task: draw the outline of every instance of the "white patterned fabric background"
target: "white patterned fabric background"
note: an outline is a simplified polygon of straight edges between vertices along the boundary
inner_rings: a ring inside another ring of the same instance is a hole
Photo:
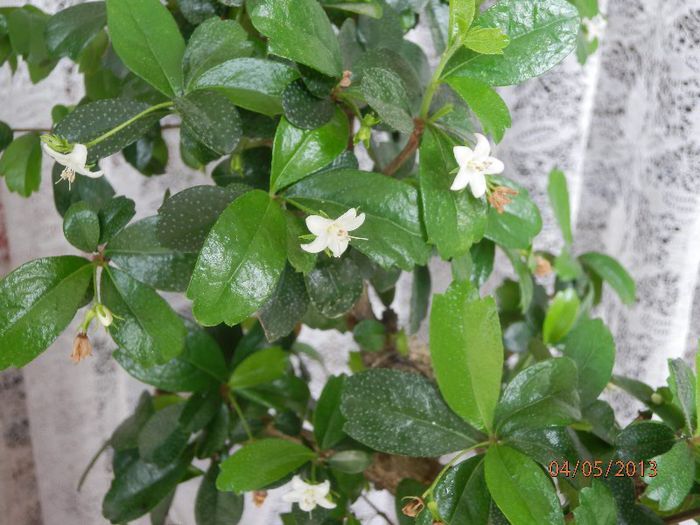
[[[691,356],[700,335],[700,32],[700,0],[608,0],[607,27],[599,52],[583,69],[573,57],[543,77],[503,92],[512,110],[514,125],[497,151],[510,176],[526,186],[543,209],[545,227],[537,248],[557,247],[561,241],[546,200],[547,173],[556,165],[568,173],[575,222],[575,251],[601,250],[620,259],[638,282],[639,302],[627,309],[610,293],[599,310],[616,337],[618,354],[616,371],[660,385],[666,378],[668,357]],[[68,358],[73,330],[69,330],[47,351],[21,371],[0,372],[0,525],[89,525],[106,523],[99,511],[111,478],[109,457],[101,457],[80,494],[74,488],[89,459],[121,420],[130,413],[143,386],[128,377],[109,356],[114,345],[102,334],[94,335],[95,356],[75,367]],[[49,163],[45,161],[41,191],[25,201],[0,184],[0,275],[33,258],[74,252],[62,237],[61,223],[53,205]],[[81,99],[82,87],[73,65],[62,62],[46,81],[33,87],[23,66],[13,78],[6,66],[0,70],[0,119],[15,127],[48,127],[50,108],[56,103],[73,103]],[[194,184],[209,183],[206,174],[192,172],[179,163],[177,150],[171,143],[171,166],[166,176],[144,179],[116,156],[103,165],[116,191],[136,200],[139,217],[150,215],[158,206],[167,187],[174,192]],[[302,336],[323,354],[332,373],[343,370],[352,342],[350,337],[304,330]],[[193,524],[191,500],[197,487],[195,480],[180,488],[170,518],[173,525]],[[273,492],[261,510],[250,505],[241,523],[248,525],[275,525],[274,510],[287,508]],[[409,280],[404,278],[395,303],[401,319],[405,319]],[[30,2],[52,13],[76,1],[34,0]],[[386,522],[365,504],[359,512],[365,525],[379,525]],[[445,287],[449,272],[437,261],[433,267],[436,291]],[[635,410],[621,397],[611,396],[628,418]],[[385,508],[389,499],[383,492],[371,496],[377,507]],[[318,393],[325,371],[311,365],[318,379],[311,386]],[[412,37],[429,46],[427,31],[420,27]],[[0,0],[0,7],[18,3]]]

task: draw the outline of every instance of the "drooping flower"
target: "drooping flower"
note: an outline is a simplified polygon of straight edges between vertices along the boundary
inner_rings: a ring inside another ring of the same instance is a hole
[[[357,214],[356,208],[351,208],[346,212],[335,220],[317,215],[311,215],[306,218],[306,224],[310,232],[317,237],[310,243],[300,245],[303,250],[310,253],[318,253],[327,249],[330,250],[334,257],[340,257],[347,249],[351,239],[362,239],[350,236],[349,232],[357,229],[365,222],[365,213]]]
[[[505,186],[498,186],[489,193],[488,200],[491,205],[499,214],[503,214],[505,211],[505,207],[512,202],[512,198],[518,194],[518,191],[512,188]]]
[[[113,323],[114,317],[111,311],[105,306],[101,304],[95,305],[95,310],[96,316],[98,320],[105,328],[109,327]]]
[[[319,484],[310,484],[301,479],[299,476],[294,476],[291,482],[291,490],[282,496],[283,500],[290,503],[298,503],[300,509],[306,512],[310,512],[318,506],[328,509],[336,508],[336,504],[329,499],[330,486],[330,482],[327,480]]]
[[[72,351],[71,358],[74,363],[79,363],[83,359],[91,355],[92,355],[92,347],[86,332],[80,331],[76,336],[74,340]]]
[[[459,170],[450,189],[456,191],[460,191],[469,186],[475,198],[480,198],[487,192],[486,175],[501,174],[504,170],[504,164],[499,159],[490,156],[491,148],[490,144],[487,138],[480,134],[475,134],[477,140],[477,144],[473,150],[466,146],[455,146],[453,149],[454,156],[459,166]]]
[[[104,174],[102,170],[95,171],[91,171],[87,164],[87,157],[88,153],[86,145],[80,144],[71,144],[64,139],[55,135],[45,135],[41,137],[42,139],[42,147],[43,151],[64,168],[60,176],[61,180],[67,180],[71,184],[75,181],[76,173],[93,178],[99,178]]]

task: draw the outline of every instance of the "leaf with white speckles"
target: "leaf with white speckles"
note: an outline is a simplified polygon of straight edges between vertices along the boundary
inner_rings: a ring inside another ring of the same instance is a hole
[[[175,104],[183,119],[183,125],[187,127],[197,140],[221,155],[232,153],[237,145],[243,133],[239,114],[232,102],[225,96],[213,91],[196,91],[175,100]]]

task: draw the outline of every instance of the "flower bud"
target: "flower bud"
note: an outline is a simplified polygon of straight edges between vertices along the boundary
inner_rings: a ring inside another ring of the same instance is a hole
[[[662,395],[656,392],[653,392],[650,397],[653,404],[658,405],[659,405],[663,404],[664,400]]]
[[[68,140],[61,136],[53,134],[45,134],[40,137],[41,142],[54,151],[61,154],[68,154],[72,152],[74,148],[74,145],[68,141]]]
[[[76,336],[74,340],[71,358],[73,362],[78,363],[83,359],[91,355],[92,355],[92,347],[86,332],[80,331]]]
[[[95,311],[97,318],[102,325],[106,328],[110,326],[113,322],[113,314],[108,308],[101,304],[97,304],[95,307]]]
[[[253,494],[252,498],[254,503],[256,507],[261,507],[264,503],[268,495],[267,491],[261,490],[263,491],[254,491]]]
[[[425,506],[425,505],[422,499],[418,497],[409,497],[408,500],[409,500],[402,508],[402,513],[406,516],[415,518],[417,515],[421,513]]]
[[[540,256],[536,256],[535,262],[536,266],[534,272],[536,276],[540,277],[544,277],[548,275],[552,272],[552,268],[551,264],[548,259]]]

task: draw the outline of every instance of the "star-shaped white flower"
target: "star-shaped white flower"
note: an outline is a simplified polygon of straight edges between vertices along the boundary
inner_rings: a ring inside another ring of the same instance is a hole
[[[318,253],[328,249],[331,251],[334,257],[340,257],[347,249],[351,238],[360,238],[350,236],[349,232],[357,229],[365,222],[365,213],[357,214],[356,208],[351,208],[341,216],[334,220],[317,215],[311,215],[306,218],[306,224],[310,232],[317,237],[310,243],[301,245],[302,249],[310,253]]]
[[[453,149],[454,156],[459,166],[459,170],[450,189],[456,191],[460,191],[469,186],[475,198],[481,198],[486,192],[486,180],[485,175],[501,174],[504,170],[504,164],[499,159],[490,156],[491,148],[489,141],[485,136],[477,133],[475,135],[477,139],[477,143],[474,149],[464,146],[455,146]]]
[[[43,151],[58,163],[65,167],[60,176],[62,180],[67,180],[71,185],[75,180],[76,173],[93,178],[99,178],[104,174],[102,170],[93,172],[86,166],[88,153],[86,145],[80,144],[74,144],[71,152],[66,154],[57,151],[53,149],[47,143],[42,143]]]
[[[607,22],[605,18],[599,14],[591,19],[584,19],[583,22],[588,38],[592,41],[596,39],[601,40],[605,32],[607,26]]]
[[[291,503],[298,503],[300,509],[306,512],[310,512],[318,506],[328,509],[332,509],[337,506],[328,497],[330,490],[330,482],[327,480],[320,484],[310,484],[305,482],[298,476],[294,476],[291,482],[291,490],[282,496],[283,501]]]

